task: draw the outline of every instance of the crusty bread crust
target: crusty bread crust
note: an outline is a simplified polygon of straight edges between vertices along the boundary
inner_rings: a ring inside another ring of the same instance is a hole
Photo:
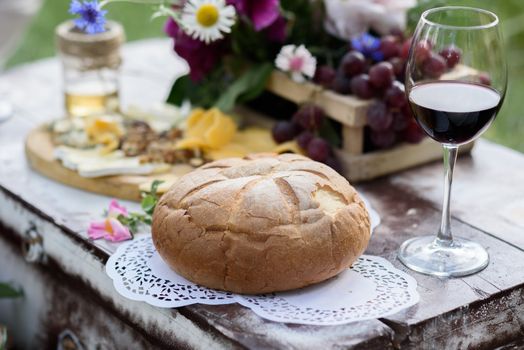
[[[155,246],[164,261],[179,274],[196,283],[210,288],[250,294],[289,290],[324,281],[349,267],[364,252],[370,237],[370,222],[366,208],[353,187],[339,174],[327,166],[299,155],[285,154],[277,156],[261,155],[214,161],[180,178],[159,201],[153,216],[152,232]]]

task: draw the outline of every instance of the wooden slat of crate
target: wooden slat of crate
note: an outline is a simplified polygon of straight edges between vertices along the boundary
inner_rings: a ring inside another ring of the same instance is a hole
[[[357,181],[368,180],[409,168],[431,161],[442,159],[442,146],[434,140],[427,138],[418,144],[402,144],[388,150],[378,151],[356,155],[350,154],[343,150],[334,150],[344,169],[344,176],[351,181]],[[458,149],[460,154],[469,153],[474,146],[474,142],[462,146]]]
[[[364,134],[363,127],[356,127],[342,126],[342,149],[349,154],[354,155],[359,155],[363,153],[364,143]]]
[[[326,90],[319,86],[308,82],[299,84],[290,79],[286,74],[275,70],[268,81],[267,90],[281,97],[298,104],[306,102],[312,102],[324,109],[327,115],[345,125],[356,127],[363,127],[366,123],[366,115],[370,100],[362,100],[350,95],[341,95],[329,90]]]

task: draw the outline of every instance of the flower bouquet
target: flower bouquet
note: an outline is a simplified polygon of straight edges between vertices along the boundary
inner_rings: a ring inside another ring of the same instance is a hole
[[[153,17],[166,16],[165,32],[173,39],[174,51],[188,62],[189,72],[175,81],[167,101],[176,106],[190,100],[191,106],[201,108],[188,119],[207,133],[206,125],[235,113],[237,106],[244,105],[278,119],[271,127],[271,142],[263,133],[249,133],[240,138],[284,145],[280,150],[303,153],[342,172],[351,180],[368,179],[438,158],[441,150],[430,142],[423,142],[424,135],[413,117],[404,92],[404,73],[411,42],[406,26],[407,11],[417,4],[415,0],[182,0],[132,0],[155,7]],[[202,134],[186,137],[178,143],[198,154],[240,156],[254,147],[243,147],[237,143],[230,146],[238,126],[226,123],[216,140],[207,142]],[[440,52],[432,52],[432,44],[429,40],[425,46],[414,48],[426,52],[420,64],[421,71],[429,77],[472,73],[460,65],[461,50],[452,47]],[[89,33],[103,32],[106,13],[105,5],[118,0],[86,1],[73,0],[70,12],[79,16],[74,23]]]

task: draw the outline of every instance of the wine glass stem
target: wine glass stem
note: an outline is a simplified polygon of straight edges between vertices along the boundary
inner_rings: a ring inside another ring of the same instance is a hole
[[[443,145],[444,161],[444,197],[443,202],[441,223],[439,231],[437,235],[436,243],[440,245],[449,246],[452,244],[453,240],[451,229],[450,200],[452,183],[454,167],[456,162],[458,150],[458,146],[447,145]]]

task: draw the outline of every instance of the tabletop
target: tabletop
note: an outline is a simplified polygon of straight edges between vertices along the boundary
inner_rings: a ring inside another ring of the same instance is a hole
[[[460,157],[456,167],[452,200],[452,224],[455,235],[470,238],[482,244],[490,253],[490,264],[482,272],[463,278],[442,279],[419,274],[406,269],[396,258],[397,249],[404,240],[415,236],[435,233],[439,225],[442,196],[442,164],[437,162],[357,185],[357,189],[366,195],[380,215],[383,222],[374,232],[366,253],[384,257],[417,280],[420,303],[386,318],[328,327],[283,324],[263,320],[248,309],[236,304],[217,306],[194,305],[176,309],[159,309],[143,303],[127,300],[116,293],[103,270],[104,263],[118,244],[88,240],[86,230],[89,221],[99,217],[109,198],[60,185],[37,174],[29,168],[23,153],[24,136],[33,128],[64,113],[61,89],[61,75],[59,61],[53,58],[18,67],[0,76],[0,84],[9,86],[8,98],[15,106],[15,115],[0,127],[0,235],[22,231],[28,225],[24,218],[13,214],[25,209],[46,221],[46,250],[54,262],[53,266],[81,279],[87,289],[101,297],[112,310],[158,344],[172,345],[177,343],[192,347],[228,348],[232,347],[263,348],[277,347],[296,348],[424,348],[449,349],[492,348],[524,340],[524,155],[484,140],[479,140],[470,155]],[[122,71],[122,105],[136,104],[145,106],[164,100],[174,79],[188,70],[186,65],[172,53],[170,41],[156,39],[127,44],[124,49],[124,63]],[[74,264],[62,253],[66,250],[82,256],[84,263]],[[177,327],[176,335],[172,338],[173,326]],[[55,239],[59,233],[67,239]],[[133,209],[137,204],[125,203]]]

